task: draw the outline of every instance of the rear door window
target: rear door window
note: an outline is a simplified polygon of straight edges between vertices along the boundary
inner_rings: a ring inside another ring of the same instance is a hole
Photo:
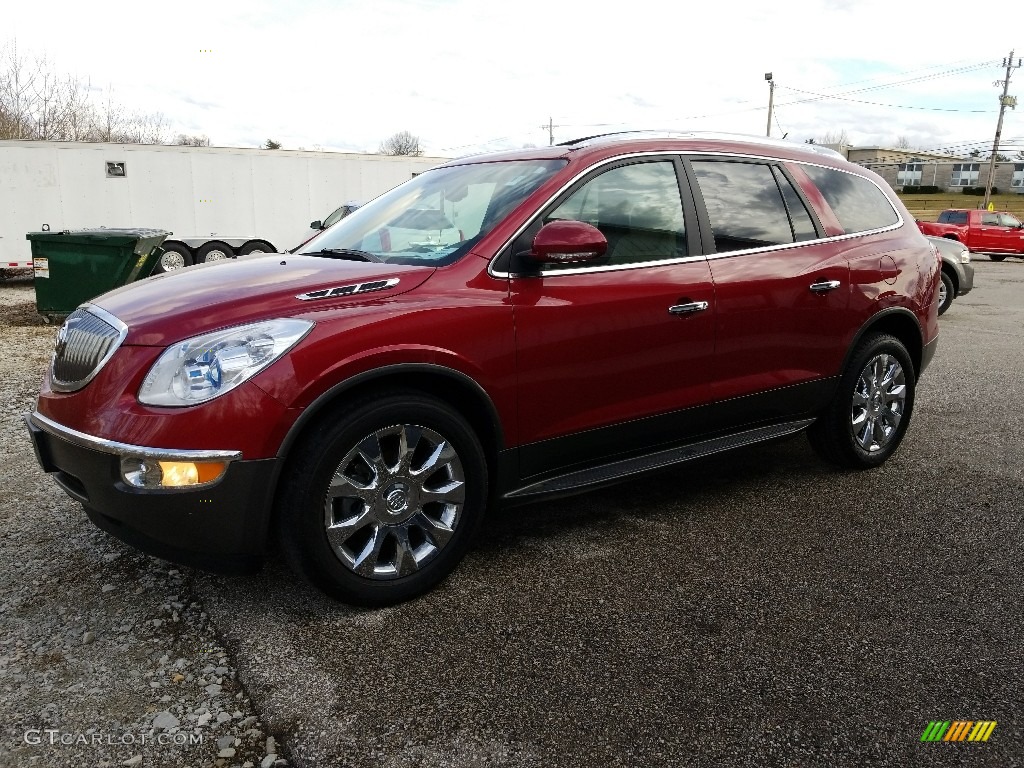
[[[714,237],[716,252],[723,252],[787,244],[815,237],[814,226],[800,197],[781,173],[781,179],[788,186],[791,197],[787,202],[771,165],[764,163],[755,163],[712,160],[691,162],[707,212]],[[790,209],[796,219],[791,220]]]
[[[882,229],[897,224],[900,216],[882,190],[867,178],[825,167],[807,165],[802,168],[817,187],[836,216],[840,224],[848,234]]]

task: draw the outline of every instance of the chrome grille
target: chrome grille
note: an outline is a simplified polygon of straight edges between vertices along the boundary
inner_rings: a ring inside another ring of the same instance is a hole
[[[67,319],[58,332],[51,364],[51,379],[54,390],[62,392],[74,391],[82,388],[99,372],[116,350],[127,334],[127,326],[113,316],[97,307],[88,306],[75,310]]]

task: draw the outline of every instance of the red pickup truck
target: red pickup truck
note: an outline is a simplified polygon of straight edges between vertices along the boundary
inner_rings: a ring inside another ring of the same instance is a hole
[[[1005,212],[993,212],[981,210],[951,209],[941,212],[936,223],[917,221],[918,227],[924,234],[957,240],[967,246],[970,251],[987,254],[992,261],[1001,261],[1007,256],[1016,256],[1024,258],[1024,224],[1013,215]]]

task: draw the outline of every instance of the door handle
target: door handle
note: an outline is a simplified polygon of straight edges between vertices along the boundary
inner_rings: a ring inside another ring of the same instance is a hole
[[[825,293],[840,287],[840,280],[825,280],[810,284],[810,291],[817,293]]]
[[[707,301],[698,301],[669,306],[668,313],[675,315],[686,315],[706,310],[709,305]]]

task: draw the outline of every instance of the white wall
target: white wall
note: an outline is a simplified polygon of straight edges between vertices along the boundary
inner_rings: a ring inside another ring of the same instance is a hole
[[[279,248],[291,247],[303,239],[311,220],[324,218],[339,205],[352,200],[365,202],[419,173],[444,162],[445,158],[419,158],[297,151],[51,142],[0,141],[0,261],[30,259],[30,248],[24,233],[40,230],[44,222],[53,230],[104,227],[146,227],[172,230],[177,237],[230,237],[267,239]],[[108,161],[125,163],[125,178],[107,178],[105,165]]]

